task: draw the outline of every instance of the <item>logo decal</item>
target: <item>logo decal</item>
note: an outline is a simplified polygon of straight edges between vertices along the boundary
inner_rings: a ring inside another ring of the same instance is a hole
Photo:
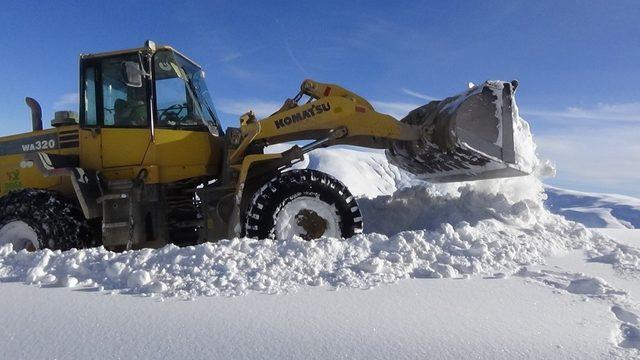
[[[50,140],[35,141],[34,143],[22,144],[22,151],[25,152],[35,151],[42,150],[54,149],[56,148],[56,144],[55,140],[52,139]]]
[[[329,102],[323,104],[315,105],[306,110],[302,111],[286,117],[275,120],[275,124],[277,129],[288,126],[294,123],[314,117],[319,114],[329,111],[331,107]]]
[[[45,134],[37,135],[29,137],[11,140],[0,141],[0,156],[8,155],[29,153],[59,149],[58,137],[57,133],[52,132]]]

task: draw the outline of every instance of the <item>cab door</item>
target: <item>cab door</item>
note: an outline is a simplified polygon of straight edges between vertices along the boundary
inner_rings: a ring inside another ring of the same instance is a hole
[[[88,168],[104,169],[135,166],[141,165],[151,142],[149,98],[149,81],[145,79],[140,86],[129,86],[124,78],[123,62],[139,62],[137,53],[89,59],[82,62],[84,70],[84,97],[82,106],[84,114],[83,128],[81,139],[84,145],[81,158],[81,164],[92,165]],[[93,74],[93,85],[90,79]]]

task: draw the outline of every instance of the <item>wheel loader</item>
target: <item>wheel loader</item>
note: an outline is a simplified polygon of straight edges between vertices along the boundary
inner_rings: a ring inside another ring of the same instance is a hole
[[[364,98],[339,86],[304,79],[299,92],[268,117],[259,119],[250,111],[240,117],[239,126],[222,129],[199,65],[177,50],[147,41],[142,48],[80,55],[79,111],[56,111],[51,128],[43,129],[41,108],[35,99],[25,99],[31,110],[33,132],[0,137],[0,246],[10,243],[15,250],[66,249],[102,245],[115,251],[160,246],[170,243],[183,246],[236,237],[286,239],[296,236],[309,240],[324,237],[347,238],[362,231],[364,223],[355,198],[343,184],[330,175],[315,170],[290,168],[309,152],[321,147],[348,145],[385,150],[390,163],[432,182],[463,181],[523,175],[528,172],[517,164],[514,142],[515,92],[518,82],[490,81],[440,101],[433,101],[416,109],[400,120],[379,112]],[[264,152],[266,147],[281,143],[293,143],[288,150],[277,153]]]

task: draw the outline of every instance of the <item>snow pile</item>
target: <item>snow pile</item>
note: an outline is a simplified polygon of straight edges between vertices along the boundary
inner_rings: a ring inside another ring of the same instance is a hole
[[[615,266],[637,262],[640,257],[604,237],[592,233],[583,226],[551,213],[543,207],[544,193],[541,182],[534,176],[458,184],[430,185],[414,179],[408,174],[388,164],[383,154],[342,148],[320,150],[313,153],[300,165],[330,172],[349,186],[353,193],[361,196],[359,201],[365,220],[365,233],[345,240],[326,238],[309,242],[296,238],[286,241],[234,239],[182,248],[170,245],[158,250],[148,249],[116,253],[100,248],[63,252],[44,250],[33,253],[13,251],[10,244],[0,248],[0,279],[47,285],[73,287],[78,286],[135,293],[189,298],[200,295],[239,296],[251,290],[269,293],[286,292],[305,285],[366,288],[410,277],[444,278],[492,275],[497,271],[516,270],[523,265],[541,262],[545,257],[567,249],[582,248],[589,250],[594,258],[604,257]],[[536,151],[527,127],[523,126],[518,141],[529,142],[526,146]],[[539,171],[546,171],[536,158],[528,160],[537,163]]]
[[[514,134],[514,147],[516,158],[516,163],[520,169],[526,172],[531,172],[539,168],[540,162],[536,154],[536,147],[528,122],[521,118],[519,114],[519,110],[515,101],[512,104],[512,109],[514,120],[513,128]],[[497,98],[501,98],[500,94],[496,94]]]
[[[393,194],[397,189],[414,185],[425,185],[429,184],[416,178],[411,174],[393,165],[389,164],[383,150],[364,150],[360,148],[348,146],[341,146],[332,148],[322,148],[305,155],[304,160],[297,164],[294,168],[310,168],[331,174],[346,185],[354,196],[374,197]],[[280,152],[288,149],[289,145],[276,145],[269,148],[269,152]]]
[[[638,274],[640,271],[640,251],[638,248],[616,243],[608,244],[601,243],[594,248],[589,250],[590,257],[588,261],[609,264],[613,266],[619,271]]]
[[[183,248],[170,245],[158,250],[149,249],[116,253],[100,248],[59,252],[45,250],[34,253],[12,251],[10,244],[0,249],[0,278],[52,286],[85,287],[135,293],[188,298],[200,295],[237,296],[251,290],[269,293],[286,292],[305,285],[366,288],[411,277],[443,278],[464,277],[481,274],[492,275],[497,271],[516,271],[520,266],[540,262],[547,256],[573,248],[585,247],[602,256],[615,245],[604,238],[593,234],[581,225],[564,219],[545,210],[540,196],[513,201],[522,194],[517,191],[510,193],[507,189],[520,189],[522,180],[535,185],[535,178],[522,178],[500,183],[489,192],[486,183],[467,184],[455,191],[437,186],[415,186],[398,190],[392,195],[360,199],[367,233],[345,240],[327,238],[310,242],[298,239],[282,242],[267,240],[237,239]]]
[[[183,248],[170,245],[158,250],[144,250],[116,253],[100,248],[64,252],[44,250],[33,253],[12,251],[10,244],[0,249],[0,278],[18,280],[36,284],[66,286],[70,287],[81,286],[122,290],[126,292],[186,297],[201,295],[241,295],[250,290],[274,293],[290,290],[302,285],[324,285],[368,288],[380,283],[387,283],[410,277],[444,278],[469,276],[475,274],[489,274],[498,269],[514,269],[520,265],[539,261],[555,251],[575,246],[589,237],[589,233],[579,225],[540,223],[530,218],[526,213],[531,211],[523,204],[506,206],[500,217],[515,224],[527,218],[534,223],[534,230],[523,232],[496,219],[482,220],[475,225],[462,221],[455,225],[444,223],[432,230],[405,231],[392,236],[374,233],[361,235],[345,240],[327,238],[311,242],[298,239],[282,242],[267,240],[237,239]]]
[[[541,205],[542,194],[538,193],[532,198],[521,198],[523,193],[508,187],[508,184],[499,184],[494,182],[495,188],[487,189],[483,183],[467,184],[454,189],[441,185],[428,187],[416,186],[400,189],[392,195],[373,198],[360,198],[359,204],[364,215],[366,231],[387,234],[392,234],[407,230],[436,229],[443,224],[453,224],[468,223],[475,226],[485,220],[499,224],[507,229],[528,229],[534,231],[545,226],[554,231],[563,231],[576,225],[566,222],[561,218],[548,213]],[[515,181],[512,185],[517,189],[521,184]],[[563,229],[552,229],[553,224],[556,224]],[[526,187],[535,186],[535,182]]]

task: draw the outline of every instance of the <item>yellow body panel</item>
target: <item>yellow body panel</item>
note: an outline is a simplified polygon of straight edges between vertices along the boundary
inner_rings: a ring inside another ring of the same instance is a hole
[[[44,177],[34,164],[29,164],[24,161],[24,155],[12,155],[3,157],[0,161],[0,193],[3,195],[10,191],[26,188],[41,188],[46,189],[56,187],[61,185],[61,177]]]
[[[151,133],[149,128],[134,129],[120,128],[103,128],[101,132],[102,168],[108,169],[109,168],[139,165],[142,163],[151,141]]]
[[[12,144],[18,141],[45,136],[55,136],[57,142],[59,133],[67,133],[78,130],[79,147],[52,150],[44,149],[45,153],[63,155],[79,155],[80,167],[89,170],[100,170],[107,180],[134,179],[143,167],[148,172],[147,183],[168,183],[196,177],[215,177],[220,173],[222,140],[206,132],[164,129],[156,129],[153,142],[150,129],[119,129],[113,128],[96,130],[80,129],[76,126],[68,126],[58,128],[9,136],[0,138],[0,151],[4,144]],[[12,190],[27,188],[52,189],[60,191],[73,197],[73,190],[68,176],[44,176],[33,162],[25,161],[25,152],[0,156],[0,197]]]
[[[98,170],[102,168],[102,159],[101,138],[99,129],[80,129],[79,133],[80,141],[80,147],[83,151],[80,151],[80,167],[85,169]]]
[[[214,176],[218,174],[220,169],[222,144],[220,139],[209,134],[208,132],[164,129],[156,129],[154,139],[144,160],[143,165],[157,165],[159,169],[159,182],[166,183],[189,178],[204,176]]]
[[[155,139],[145,160],[145,163],[160,163],[164,166],[197,165],[207,164],[209,162],[212,152],[209,133],[183,130],[155,129]]]
[[[37,139],[43,136],[48,136],[55,141],[57,148],[60,144],[60,141],[67,144],[75,142],[72,140],[64,140],[64,137],[57,138],[59,133],[72,133],[79,128],[76,126],[59,127],[59,128],[20,134],[4,137],[0,137],[0,149],[9,144],[20,142],[20,146],[17,151],[24,151],[17,153],[0,155],[0,196],[3,196],[10,191],[26,188],[53,189],[66,194],[72,194],[73,189],[68,177],[53,176],[45,177],[33,162],[25,161],[24,153],[31,152],[41,151],[52,154],[63,155],[73,155],[78,154],[79,150],[77,146],[51,150],[45,142],[38,140],[31,141],[30,139]],[[29,148],[21,148],[26,145]]]
[[[367,104],[361,104],[345,97],[333,96],[328,96],[294,108],[274,114],[269,117],[242,127],[243,136],[255,136],[253,140],[268,139],[270,143],[274,143],[307,139],[319,139],[327,136],[327,131],[344,128],[348,131],[344,143],[350,143],[356,145],[364,138],[371,138],[402,140],[417,140],[421,135],[417,128],[400,122],[391,116],[376,112]],[[370,143],[366,145],[372,147]]]
[[[104,128],[99,131],[93,130],[81,130],[80,139],[81,144],[80,163],[82,168],[93,170],[100,170],[107,180],[114,180],[133,179],[143,168],[148,170],[147,183],[168,183],[190,178],[206,176],[211,177],[216,175],[220,172],[222,142],[220,138],[211,135],[207,132],[167,129],[155,129],[152,141],[151,129],[140,129]]]

